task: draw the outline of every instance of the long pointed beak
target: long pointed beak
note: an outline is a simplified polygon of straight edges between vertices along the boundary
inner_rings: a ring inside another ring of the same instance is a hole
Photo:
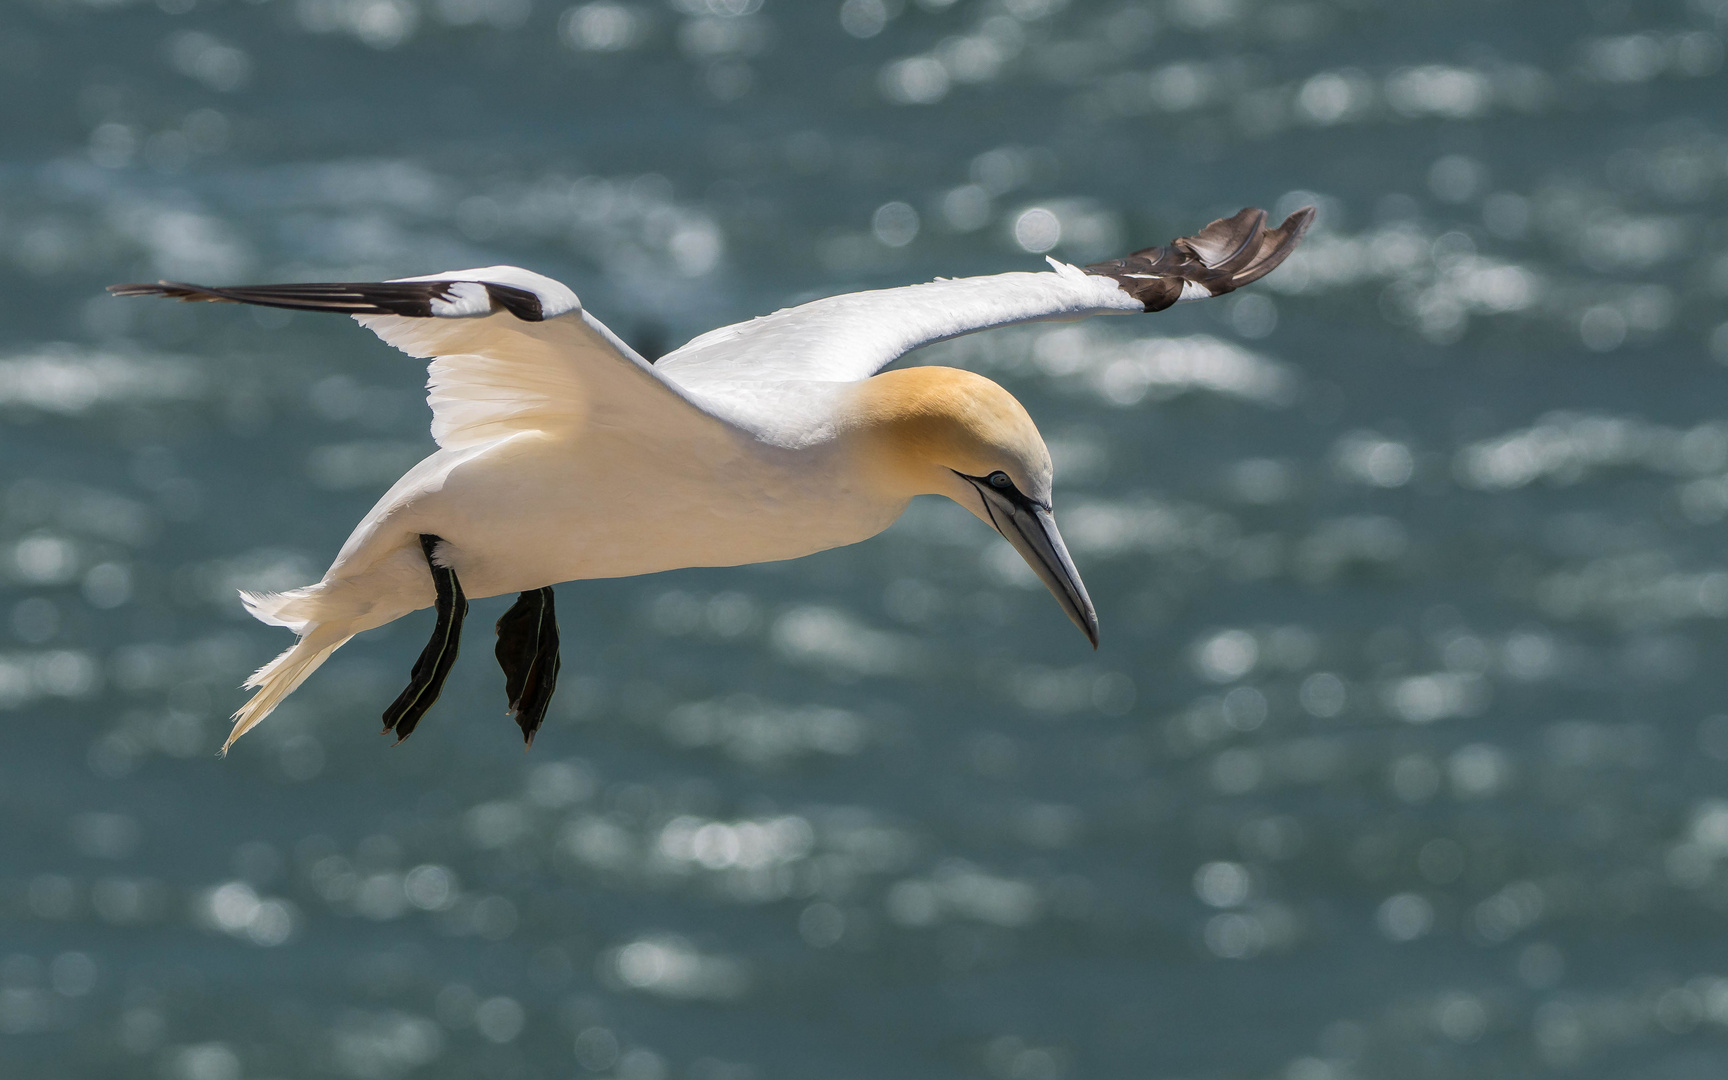
[[[1047,587],[1069,617],[1085,633],[1095,650],[1100,642],[1097,616],[1076,568],[1056,525],[1052,512],[1045,508],[1017,503],[982,485],[976,485],[982,496],[997,529],[1021,555]]]

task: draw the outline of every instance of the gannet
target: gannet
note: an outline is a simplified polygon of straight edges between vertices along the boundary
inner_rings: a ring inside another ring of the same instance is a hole
[[[1098,617],[1053,518],[1051,457],[1031,417],[1010,393],[977,373],[935,366],[882,370],[920,346],[989,328],[1110,313],[1149,312],[1230,292],[1275,269],[1297,245],[1315,216],[1308,206],[1268,230],[1265,211],[1249,208],[1168,245],[1080,268],[1051,259],[1049,271],[1004,273],[828,297],[705,333],[651,364],[593,316],[566,285],[518,267],[497,266],[370,283],[320,283],[214,287],[171,282],[111,286],[112,293],[347,313],[392,346],[429,362],[428,398],[437,450],[400,477],[356,527],[319,582],[284,592],[240,593],[252,616],[295,632],[298,641],[245,681],[256,692],[238,711],[222,752],[260,722],[350,637],[431,605],[436,625],[402,693],[383,713],[384,731],[406,739],[436,699],[457,655],[468,596],[520,595],[495,627],[510,711],[530,746],[555,688],[560,663],[553,583],[789,559],[866,540],[890,526],[917,494],[946,495],[996,530],[1018,551],[1093,645],[1098,645]]]

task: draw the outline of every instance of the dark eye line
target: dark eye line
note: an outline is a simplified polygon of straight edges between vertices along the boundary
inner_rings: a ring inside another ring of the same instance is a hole
[[[961,477],[981,486],[986,486],[1024,504],[1050,510],[1049,504],[1035,501],[1020,491],[1009,476],[1003,470],[997,470],[983,477],[969,475],[952,469]]]
[[[988,486],[996,490],[1007,493],[1020,494],[1011,477],[1001,470],[994,471],[984,476],[976,476],[964,473],[957,470],[951,470],[963,478],[976,484]]]

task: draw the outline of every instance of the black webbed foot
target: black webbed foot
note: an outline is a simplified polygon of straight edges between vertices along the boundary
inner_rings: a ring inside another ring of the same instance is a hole
[[[523,732],[525,743],[531,746],[535,733],[542,722],[554,691],[561,663],[552,587],[521,592],[517,601],[497,622],[496,656],[505,674],[509,709]]]
[[[396,732],[398,744],[412,733],[420,719],[436,700],[457,657],[462,627],[468,605],[457,576],[451,568],[438,566],[433,559],[435,547],[442,540],[433,534],[421,534],[419,539],[431,572],[436,591],[436,623],[430,640],[413,666],[409,684],[383,714],[384,733]]]

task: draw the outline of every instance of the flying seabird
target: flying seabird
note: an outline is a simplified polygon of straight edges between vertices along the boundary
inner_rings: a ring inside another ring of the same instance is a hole
[[[943,367],[883,368],[919,346],[1002,325],[1144,311],[1228,293],[1269,273],[1293,251],[1315,216],[1310,206],[1269,230],[1263,210],[1247,209],[1170,244],[1081,268],[1050,259],[1051,270],[963,278],[825,298],[703,334],[653,364],[642,358],[582,306],[569,287],[521,268],[498,266],[371,283],[278,284],[219,288],[171,282],[111,286],[112,293],[345,313],[411,357],[429,358],[428,398],[437,450],[400,478],[356,527],[319,583],[283,592],[240,594],[256,619],[295,631],[297,642],[246,680],[256,692],[236,713],[224,753],[353,635],[434,606],[436,626],[402,693],[383,713],[384,731],[405,739],[434,702],[456,658],[468,596],[520,595],[495,628],[510,710],[530,745],[549,704],[560,668],[553,583],[788,559],[867,539],[890,526],[917,494],[945,494],[995,529],[1020,553],[1096,649],[1098,618],[1053,519],[1051,458],[1031,417],[1010,393],[977,373]]]

